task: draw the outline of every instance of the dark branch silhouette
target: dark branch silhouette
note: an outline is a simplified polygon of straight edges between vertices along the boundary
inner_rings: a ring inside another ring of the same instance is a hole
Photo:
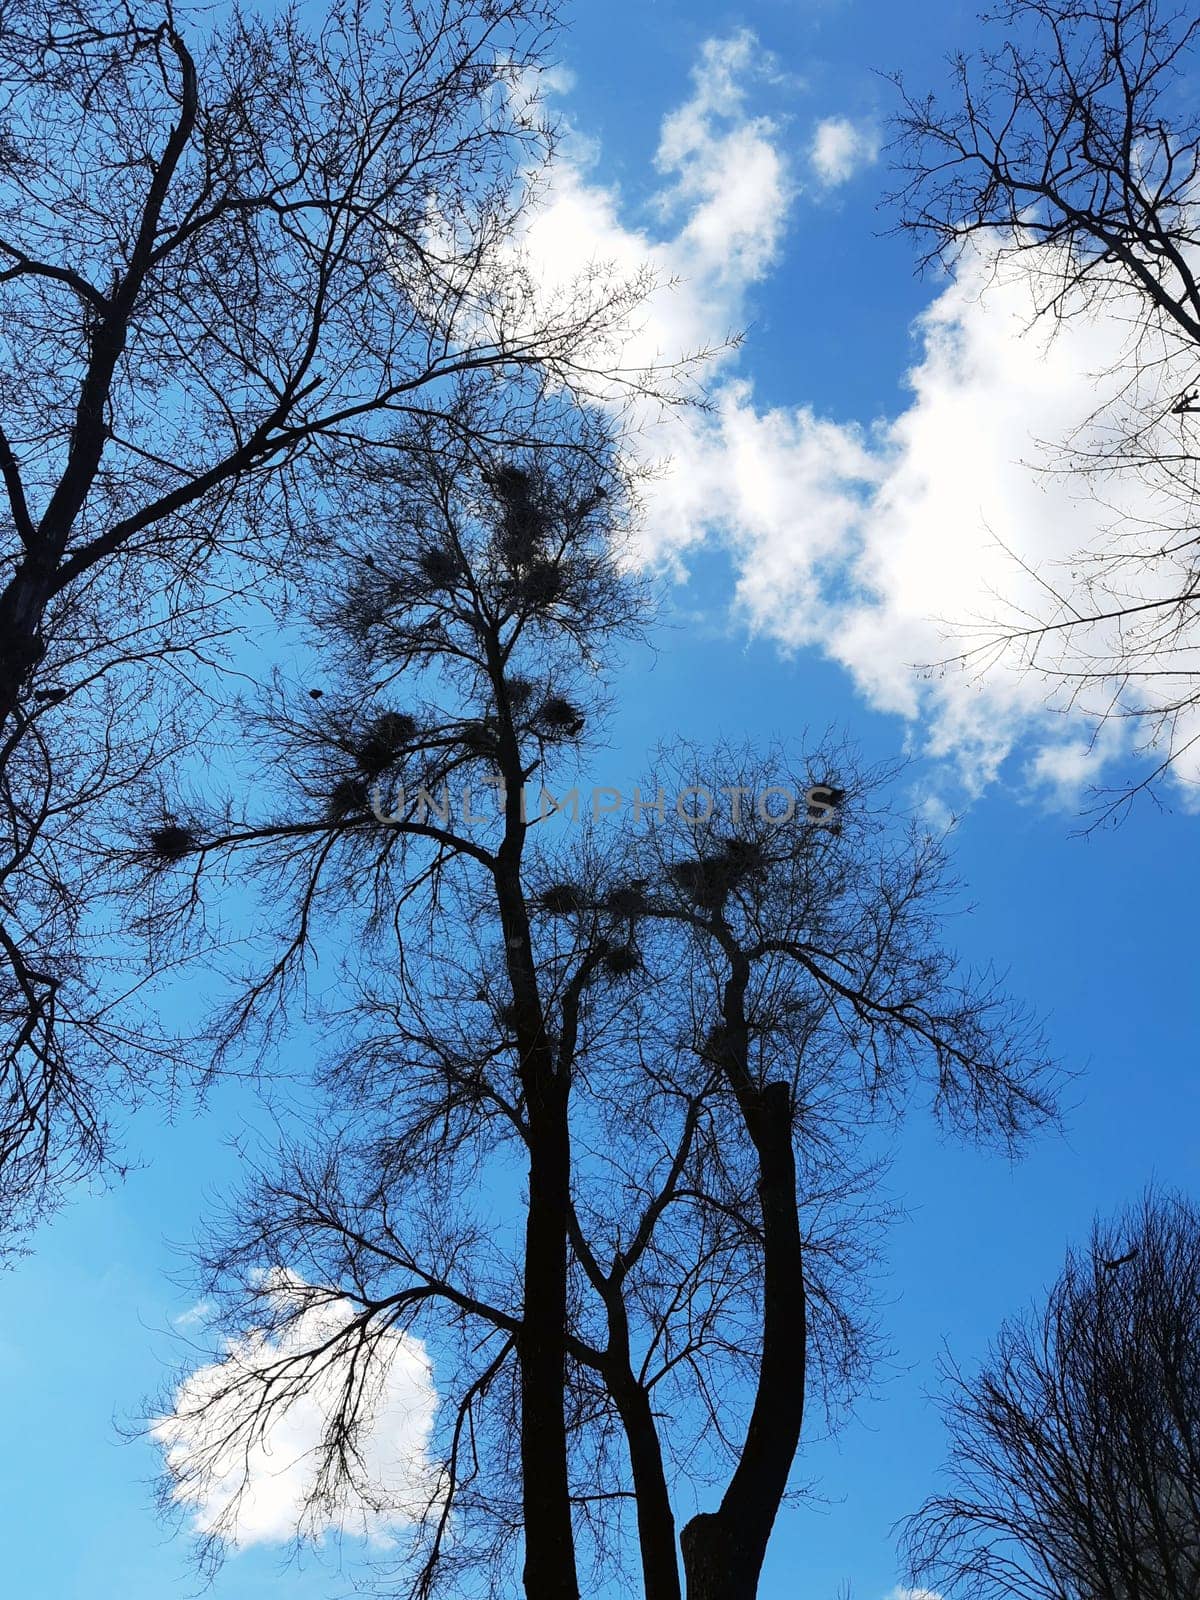
[[[690,1597],[752,1595],[813,1395],[833,1418],[870,1368],[873,1345],[864,1279],[883,1223],[863,1134],[922,1097],[954,1126],[1013,1148],[1053,1113],[1052,1077],[1036,1034],[991,985],[963,974],[937,940],[946,869],[938,844],[889,820],[881,789],[844,748],[818,748],[801,769],[783,753],[665,751],[645,794],[719,781],[744,798],[784,784],[795,802],[782,819],[746,803],[696,826],[665,801],[627,829],[588,823],[577,763],[595,738],[614,648],[640,626],[644,602],[621,555],[621,534],[635,508],[595,418],[546,409],[540,450],[501,456],[479,450],[480,419],[424,425],[362,483],[342,530],[342,583],[311,591],[314,669],[267,692],[265,722],[274,815],[198,808],[169,871],[151,868],[152,921],[186,928],[218,899],[231,862],[262,881],[266,968],[241,980],[215,1042],[262,1054],[293,1016],[317,1022],[308,977],[339,949],[354,1000],[318,1025],[338,1043],[325,1073],[329,1108],[260,1171],[203,1254],[204,1280],[229,1329],[292,1330],[314,1296],[362,1307],[341,1334],[345,1351],[382,1348],[390,1329],[417,1330],[433,1353],[444,1402],[437,1448],[443,1471],[410,1553],[413,1593],[452,1586],[479,1564],[496,1590],[511,1586],[519,1557],[528,1595],[574,1595],[636,1563],[652,1600],[676,1600],[681,1591],[678,1497],[714,1484],[720,1504],[682,1529],[683,1576]],[[172,1494],[200,1495],[214,1463],[249,1448],[294,1397],[293,1355],[245,1373],[213,1436],[203,1402],[183,1421],[198,1445]],[[325,1428],[314,1495],[331,1480],[370,1495],[353,1450],[367,1423],[348,1401]],[[274,1266],[308,1287],[281,1305],[260,1272]],[[214,1559],[238,1520],[235,1497],[205,1551]]]
[[[99,857],[178,749],[201,735],[229,696],[229,634],[257,599],[285,607],[291,575],[326,558],[339,486],[361,471],[364,455],[408,418],[444,414],[462,387],[503,377],[532,395],[631,391],[648,376],[607,371],[610,335],[647,286],[599,268],[549,303],[537,293],[511,233],[528,191],[521,175],[545,160],[550,140],[532,93],[552,14],[537,0],[405,0],[383,8],[352,0],[323,8],[313,29],[296,12],[193,14],[166,3],[81,5],[69,0],[16,0],[0,29],[0,470],[8,513],[0,569],[0,1210],[13,1223],[107,1158],[106,1116],[114,1094],[165,1081],[180,1052],[119,999],[154,959],[91,935],[105,917]],[[664,396],[676,386],[665,369],[652,380]]]
[[[1081,315],[1120,318],[1131,326],[1124,368],[1114,374],[1112,399],[1065,442],[1063,469],[1096,489],[1097,539],[1054,570],[1016,563],[1034,583],[1034,597],[967,627],[967,648],[941,664],[981,674],[1005,662],[1044,682],[1055,704],[1080,708],[1095,724],[1126,723],[1143,764],[1140,774],[1098,800],[1099,818],[1122,815],[1139,792],[1157,793],[1166,775],[1191,783],[1196,769],[1200,672],[1196,664],[1200,571],[1197,566],[1195,397],[1200,318],[1195,190],[1200,173],[1200,126],[1187,86],[1195,70],[1200,26],[1193,7],[1168,0],[1007,0],[989,19],[998,43],[974,55],[955,57],[949,102],[905,92],[896,127],[902,225],[922,240],[926,260],[952,265],[972,243],[1028,274],[1040,313],[1056,320]],[[1132,474],[1147,490],[1144,517],[1110,516],[1103,501],[1105,484]]]
[[[1183,1197],[1152,1195],[1124,1216],[1095,1227],[1087,1250],[1071,1252],[1044,1305],[1006,1324],[977,1374],[950,1368],[946,1415],[950,1433],[949,1487],[929,1500],[907,1527],[907,1544],[914,1572],[952,1594],[989,1600],[1194,1600],[1200,1592],[1200,1215]]]

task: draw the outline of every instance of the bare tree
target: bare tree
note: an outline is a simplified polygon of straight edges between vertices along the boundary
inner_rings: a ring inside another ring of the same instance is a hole
[[[688,1600],[739,1600],[756,1595],[761,1564],[794,1467],[812,1382],[809,1355],[827,1391],[831,1374],[844,1389],[861,1373],[862,1335],[848,1314],[854,1296],[821,1256],[837,1240],[831,1257],[846,1268],[845,1207],[860,1190],[852,1153],[867,1128],[892,1120],[921,1089],[935,1114],[981,1141],[995,1136],[1010,1150],[1053,1116],[1052,1075],[1036,1032],[992,985],[970,981],[940,944],[939,910],[949,887],[942,847],[915,827],[905,834],[885,816],[879,782],[859,773],[847,753],[824,749],[809,755],[805,772],[790,771],[783,753],[683,752],[668,767],[669,787],[698,796],[694,815],[684,806],[653,817],[644,842],[640,882],[653,886],[639,920],[661,924],[683,940],[677,967],[686,976],[692,1052],[715,1076],[711,1092],[727,1111],[720,1151],[740,1150],[746,1167],[737,1210],[752,1267],[749,1308],[734,1336],[722,1319],[711,1331],[711,1349],[661,1307],[643,1336],[687,1366],[670,1419],[629,1437],[632,1459],[675,1453],[691,1401],[726,1455],[719,1505],[683,1526],[680,1541]],[[580,1255],[619,1332],[628,1313],[616,1304],[629,1254],[617,1244],[607,1273]],[[745,1389],[735,1402],[712,1377],[734,1357],[748,1362]],[[647,1423],[655,1417],[654,1375],[630,1366],[621,1379],[640,1393]],[[703,772],[720,770],[732,817],[712,810]],[[812,1217],[828,1209],[842,1224],[824,1245]],[[658,1204],[676,1199],[669,1185]]]
[[[847,750],[820,749],[807,776],[779,753],[676,752],[641,793],[634,832],[584,822],[577,762],[595,728],[614,646],[638,627],[644,606],[618,548],[630,507],[603,431],[587,415],[542,411],[543,443],[516,458],[479,451],[480,427],[423,424],[359,491],[340,589],[313,597],[319,682],[277,686],[267,705],[275,820],[198,811],[179,839],[177,871],[152,876],[154,923],[196,915],[231,860],[263,875],[274,929],[284,886],[294,909],[266,970],[243,988],[218,1042],[261,1044],[305,996],[310,963],[341,948],[349,1000],[320,1026],[342,1038],[326,1076],[331,1108],[240,1196],[202,1260],[227,1332],[257,1326],[275,1355],[232,1370],[218,1391],[179,1389],[169,1430],[192,1445],[173,1457],[172,1495],[202,1499],[217,1467],[261,1440],[316,1371],[339,1356],[349,1376],[322,1436],[309,1505],[373,1490],[361,1467],[373,1371],[395,1329],[419,1331],[433,1352],[441,1397],[438,1477],[413,1552],[415,1593],[487,1565],[495,1588],[519,1547],[529,1595],[577,1595],[581,1561],[606,1580],[635,1561],[652,1600],[679,1596],[678,1496],[721,1483],[721,1505],[683,1530],[689,1596],[751,1595],[798,1447],[806,1396],[823,1393],[834,1411],[871,1364],[862,1272],[879,1245],[866,1131],[920,1091],[949,1120],[1015,1144],[1051,1113],[1051,1080],[1038,1040],[989,985],[972,982],[936,942],[946,867],[936,844],[893,828]],[[693,825],[657,787],[729,786],[745,803]],[[320,1305],[349,1307],[329,1344],[298,1351],[290,1340]],[[762,808],[772,784],[792,797],[781,816]],[[237,1528],[234,1494],[209,1549]]]
[[[99,839],[229,693],[211,674],[220,643],[253,592],[284,605],[289,575],[326,549],[337,489],[367,446],[405,417],[439,413],[470,375],[503,372],[554,392],[589,390],[603,381],[605,338],[645,285],[600,271],[555,304],[539,299],[517,252],[505,242],[549,138],[536,107],[536,67],[552,14],[539,0],[409,0],[378,8],[357,0],[324,8],[315,32],[296,13],[193,15],[164,3],[83,5],[67,0],[13,0],[0,25],[0,467],[7,507],[0,562],[0,1196],[7,1214],[46,1202],[63,1179],[104,1160],[107,1091],[159,1075],[166,1046],[117,1003],[136,981],[97,928]],[[170,859],[172,818],[163,816],[161,848]]]
[[[1008,1323],[977,1374],[952,1368],[946,1412],[950,1434],[949,1489],[929,1500],[907,1527],[907,1544],[914,1572],[958,1595],[1027,1600],[1194,1600],[1200,1593],[1200,1214],[1181,1196],[1152,1196],[1116,1220],[1095,1226],[1087,1250],[1071,1253],[1044,1306]]]
[[[1200,127],[1187,86],[1200,34],[1194,7],[1165,0],[1008,0],[986,20],[998,35],[995,47],[955,59],[951,104],[907,94],[897,124],[902,224],[926,241],[926,260],[952,264],[973,241],[1026,269],[1042,315],[1116,317],[1128,323],[1127,369],[1115,375],[1113,401],[1069,442],[1065,470],[1104,483],[1123,473],[1137,474],[1153,508],[1143,519],[1105,518],[1102,492],[1097,496],[1098,537],[1056,571],[1027,566],[1035,598],[973,628],[976,639],[953,663],[980,672],[1005,659],[1042,678],[1059,702],[1081,706],[1095,721],[1128,721],[1152,769],[1103,809],[1110,816],[1169,772],[1190,781],[1200,745],[1197,608],[1200,598],[1196,512],[1198,483],[1196,439],[1200,314],[1195,193],[1200,170]]]
[[[390,1321],[433,1300],[486,1324],[460,1398],[460,1428],[495,1385],[495,1335],[520,1369],[520,1472],[525,1586],[532,1596],[577,1596],[564,1397],[568,1318],[569,1064],[561,1060],[549,1010],[555,973],[535,961],[524,858],[530,826],[523,790],[553,752],[578,741],[593,706],[592,670],[613,637],[637,626],[640,605],[636,585],[617,570],[610,536],[623,495],[607,439],[584,419],[543,422],[542,447],[522,460],[495,457],[480,445],[488,435],[477,392],[446,426],[424,418],[345,505],[342,535],[349,552],[342,589],[324,603],[324,617],[343,688],[316,701],[299,691],[300,714],[285,694],[270,717],[291,777],[277,824],[208,826],[180,840],[179,856],[202,863],[231,851],[252,852],[279,885],[296,886],[295,922],[281,953],[236,1009],[226,1043],[275,1018],[311,952],[316,914],[331,905],[367,909],[381,929],[396,928],[422,896],[433,961],[412,1022],[402,1022],[413,990],[411,936],[404,932],[401,998],[390,1003],[400,1029],[344,1070],[375,1084],[379,1051],[412,1053],[412,1095],[386,1080],[388,1099],[398,1097],[393,1124],[372,1159],[406,1186],[426,1190],[441,1233],[455,1213],[445,1180],[453,1153],[520,1139],[529,1163],[517,1278],[491,1303],[453,1272],[430,1279],[431,1244],[419,1231],[388,1260],[419,1278],[385,1306]],[[474,782],[477,805],[493,772],[501,787],[489,834],[479,837],[449,810],[449,783]],[[446,1252],[455,1263],[484,1228],[464,1221]],[[402,773],[406,796],[386,800],[371,782]],[[492,1057],[510,1068],[502,1087],[488,1087]],[[387,1191],[372,1180],[384,1207],[380,1222],[393,1234]],[[463,975],[458,945],[481,947]],[[388,827],[375,820],[382,804],[398,806]],[[447,1153],[429,1149],[438,1127]]]

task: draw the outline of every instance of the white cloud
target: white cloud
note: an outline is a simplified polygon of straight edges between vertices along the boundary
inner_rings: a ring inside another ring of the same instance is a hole
[[[939,1593],[925,1588],[913,1588],[901,1586],[896,1586],[885,1599],[888,1600],[943,1600],[943,1596]]]
[[[777,128],[770,118],[745,114],[746,79],[773,75],[773,62],[747,29],[725,40],[707,40],[693,74],[694,96],[663,120],[655,166],[673,181],[658,201],[663,216],[686,213],[682,229],[672,245],[672,254],[738,289],[761,276],[776,258],[792,189],[777,142]]]
[[[748,293],[779,260],[791,204],[797,190],[775,121],[746,111],[748,83],[778,80],[778,70],[751,33],[745,30],[703,46],[688,101],[664,118],[654,164],[666,182],[649,209],[657,225],[633,227],[623,218],[620,193],[598,181],[591,161],[577,158],[559,161],[526,223],[523,243],[543,301],[552,301],[601,265],[628,279],[647,269],[658,285],[637,310],[620,346],[620,362],[628,369],[642,369],[704,350],[717,351],[704,374],[715,410],[661,413],[654,404],[634,408],[635,447],[652,461],[669,457],[675,467],[652,485],[644,534],[647,559],[669,561],[715,532],[750,551],[784,534],[789,523],[788,502],[798,480],[810,485],[833,520],[807,530],[815,557],[825,555],[848,508],[844,484],[820,483],[815,453],[822,442],[809,436],[810,413],[760,413],[747,383],[728,374],[735,352],[724,343],[745,319]],[[840,472],[853,479],[865,464],[853,442],[825,432]]]
[[[672,454],[673,470],[652,487],[647,542],[654,554],[678,553],[716,533],[733,549],[739,567],[738,600],[750,618],[784,617],[789,646],[822,642],[827,615],[820,576],[829,563],[837,561],[859,522],[862,490],[876,482],[879,468],[860,433],[822,420],[806,407],[759,410],[749,382],[731,377],[715,389],[713,413],[707,417],[677,416],[666,420],[662,431]]]
[[[1035,751],[1026,768],[1031,785],[1044,787],[1056,801],[1065,807],[1077,808],[1088,788],[1101,778],[1105,764],[1121,747],[1120,733],[1110,725],[1102,727],[1094,738],[1067,739],[1060,743],[1043,745]]]
[[[1025,745],[1027,779],[1060,798],[1097,775],[1123,746],[1115,725],[1082,757],[1079,737],[1087,722],[1058,713],[1100,712],[1112,687],[1100,684],[1074,697],[1009,662],[976,676],[952,671],[930,681],[913,667],[946,659],[978,638],[971,625],[995,620],[1004,600],[1044,612],[1047,582],[1071,588],[1070,557],[1094,540],[1106,514],[1133,525],[1156,509],[1143,488],[1106,484],[1104,510],[1079,478],[1036,474],[1046,441],[1060,441],[1087,418],[1101,397],[1096,378],[1120,364],[1131,324],[1111,300],[1104,317],[1070,316],[1052,339],[1027,265],[1014,269],[970,253],[916,326],[920,354],[908,377],[911,401],[897,418],[849,426],[823,419],[811,402],[765,409],[726,348],[707,372],[711,413],[634,410],[635,450],[672,464],[650,487],[643,536],[646,559],[676,564],[704,540],[724,542],[737,565],[737,605],[752,628],[789,648],[814,645],[843,666],[870,705],[908,720],[914,746],[946,762],[963,797],[980,793],[1019,743]],[[597,182],[593,165],[578,159],[560,163],[527,227],[527,245],[548,294],[600,262],[629,275],[648,265],[660,285],[641,308],[623,348],[626,365],[640,367],[712,345],[746,319],[750,292],[781,259],[789,207],[798,195],[779,125],[749,109],[748,85],[778,76],[751,33],[744,31],[704,46],[687,103],[665,116],[656,162],[667,183],[654,209],[657,227],[629,225],[617,190]],[[815,144],[833,177],[852,148],[864,159],[874,147],[866,129],[832,118]],[[1181,765],[1179,776],[1200,776],[1200,742],[1193,770]],[[1064,634],[1059,664],[1073,666]]]
[[[724,343],[743,310],[745,291],[778,261],[794,187],[774,121],[745,113],[746,82],[774,78],[774,65],[748,31],[703,46],[689,100],[664,118],[654,164],[664,181],[650,208],[658,230],[630,226],[622,217],[620,193],[595,179],[595,147],[571,135],[523,224],[522,255],[535,280],[538,301],[550,305],[599,267],[627,280],[649,270],[659,287],[639,308],[623,335],[620,360],[627,369],[642,368]]]
[[[206,1321],[213,1309],[211,1303],[206,1300],[201,1300],[177,1316],[172,1319],[175,1327],[181,1329],[201,1325]]]
[[[743,112],[747,92],[745,79],[748,75],[770,65],[771,59],[761,48],[752,30],[743,28],[723,39],[713,37],[702,44],[699,61],[692,71],[694,94],[684,106],[666,116],[663,121],[663,144],[668,147],[677,142],[688,143],[687,137],[680,139],[680,130],[693,129],[712,116],[735,117]]]
[[[980,640],[979,626],[1004,618],[1024,622],[1056,608],[1052,591],[1066,596],[1082,610],[1104,609],[1105,595],[1085,593],[1088,570],[1077,558],[1111,523],[1134,530],[1172,511],[1143,480],[1083,479],[1077,474],[1036,472],[1050,458],[1044,441],[1061,441],[1081,426],[1121,385],[1130,323],[1113,301],[1102,317],[1071,316],[1057,329],[1035,320],[1036,284],[1027,265],[973,254],[918,323],[922,357],[909,376],[912,401],[902,415],[870,436],[870,458],[876,474],[850,524],[839,567],[825,573],[814,609],[825,618],[824,649],[847,669],[870,704],[920,724],[928,751],[953,761],[969,792],[979,792],[1019,742],[1034,742],[1029,774],[1068,801],[1127,745],[1128,729],[1116,721],[1082,742],[1079,731],[1113,705],[1113,683],[1082,677],[1120,647],[1117,623],[1083,636],[1062,633],[1040,647],[1041,672],[1022,670],[1016,658],[995,661],[982,676],[953,671],[926,683],[912,666],[946,659]],[[813,635],[813,615],[795,616],[780,599],[782,585],[748,596],[745,576],[742,587],[753,625],[786,642],[807,642]],[[789,546],[797,585],[811,584],[814,574],[802,544]],[[1200,775],[1199,751],[1176,772],[1181,782]],[[1172,666],[1200,668],[1195,650],[1176,652]],[[1157,375],[1168,387],[1179,378],[1167,364]]]
[[[299,1534],[317,1538],[336,1530],[390,1544],[393,1533],[419,1519],[436,1490],[437,1471],[427,1452],[438,1399],[422,1342],[397,1331],[382,1334],[361,1388],[366,1418],[358,1443],[357,1485],[310,1504],[319,1466],[319,1445],[347,1373],[345,1361],[308,1357],[349,1321],[354,1311],[345,1299],[329,1297],[305,1305],[277,1340],[256,1331],[227,1343],[221,1360],[195,1370],[176,1390],[171,1414],[156,1420],[150,1432],[164,1451],[176,1503],[191,1509],[193,1531],[239,1546],[287,1542]],[[257,1376],[292,1359],[291,1377],[303,1376],[295,1397],[274,1411],[260,1432],[245,1426],[246,1402]],[[295,1303],[308,1287],[292,1275],[277,1271],[265,1278],[265,1293],[278,1304]]]
[[[823,187],[831,188],[844,184],[866,167],[878,161],[880,142],[877,132],[868,124],[840,116],[823,119],[816,125],[809,151],[810,163]]]

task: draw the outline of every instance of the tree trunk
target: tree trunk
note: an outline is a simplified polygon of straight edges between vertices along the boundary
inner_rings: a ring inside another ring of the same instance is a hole
[[[717,1512],[698,1515],[684,1529],[681,1537],[687,1600],[754,1600],[773,1524],[784,1495],[801,1434],[805,1392],[807,1321],[802,1238],[797,1200],[789,1086],[778,1082],[758,1091],[739,1072],[735,1084],[746,1125],[758,1155],[764,1255],[763,1342],[755,1400],[738,1464]]]
[[[525,1240],[523,1328],[517,1344],[522,1386],[521,1446],[525,1527],[524,1589],[530,1600],[578,1600],[569,1486],[564,1402],[567,1307],[567,1247],[565,1225],[569,1200],[570,1163],[566,1097],[557,1086],[542,1081],[535,1066],[528,1081],[530,1143],[529,1192]]]
[[[0,728],[4,727],[16,707],[23,684],[44,653],[45,647],[40,635],[40,628],[47,595],[47,584],[30,567],[27,561],[22,563],[0,595]]]
[[[628,1383],[616,1378],[611,1389],[625,1430],[635,1494],[639,1542],[643,1574],[644,1600],[682,1600],[674,1519],[657,1431],[647,1392],[627,1370]]]
[[[567,1221],[570,1201],[569,1083],[559,1075],[545,1025],[520,874],[520,856],[524,828],[518,791],[507,796],[509,831],[498,858],[497,893],[513,1000],[529,1139],[529,1184],[525,1234],[522,1330],[516,1344],[521,1380],[521,1454],[525,1557],[522,1581],[528,1600],[579,1600],[569,1483],[565,1405],[568,1257]]]
[[[723,1512],[698,1514],[684,1527],[680,1541],[685,1572],[687,1600],[755,1600],[761,1560]]]

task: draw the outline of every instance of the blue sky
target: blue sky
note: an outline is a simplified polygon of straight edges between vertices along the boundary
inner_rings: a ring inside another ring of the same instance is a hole
[[[1069,368],[1104,346],[1105,330],[1084,331],[1039,363],[1017,344],[1014,301],[980,311],[962,287],[914,277],[911,242],[888,235],[886,155],[871,159],[893,99],[882,72],[938,82],[945,53],[980,37],[969,6],[926,0],[918,12],[883,0],[750,0],[742,6],[613,0],[572,8],[555,101],[575,132],[566,149],[576,210],[606,243],[650,244],[688,278],[661,324],[664,339],[710,322],[712,339],[744,326],[744,348],[714,366],[719,416],[671,439],[678,478],[649,503],[648,551],[675,564],[656,655],[632,661],[613,731],[613,770],[640,771],[643,751],[663,735],[771,737],[839,723],[874,757],[912,751],[905,797],[934,817],[960,811],[953,860],[969,888],[951,938],[966,958],[1004,971],[1010,988],[1045,1017],[1055,1053],[1076,1072],[1065,1138],[1045,1137],[1018,1168],[944,1140],[915,1116],[899,1139],[889,1190],[909,1211],[889,1238],[880,1316],[894,1356],[880,1385],[837,1439],[806,1448],[800,1472],[821,1499],[785,1511],[763,1583],[764,1600],[828,1600],[849,1579],[856,1600],[886,1600],[898,1580],[890,1529],[932,1487],[943,1444],[929,1392],[942,1345],[969,1364],[1006,1316],[1039,1292],[1095,1211],[1115,1211],[1151,1180],[1197,1190],[1194,910],[1200,878],[1187,790],[1168,791],[1169,810],[1142,807],[1120,830],[1076,835],[1077,780],[1100,775],[1070,717],[1042,715],[1012,683],[926,695],[907,670],[927,641],[910,581],[927,573],[933,611],[971,600],[988,528],[1003,528],[1051,555],[1092,513],[1034,485],[1015,432],[1026,418],[1073,421]],[[200,1107],[145,1111],[128,1130],[134,1169],[121,1189],[77,1196],[0,1284],[0,1366],[6,1397],[0,1470],[11,1591],[68,1600],[110,1593],[134,1600],[196,1590],[185,1541],[169,1536],[152,1508],[153,1450],[118,1434],[184,1353],[178,1320],[194,1302],[176,1246],[239,1168],[229,1139],[258,1118],[248,1088],[224,1084]],[[351,1543],[283,1571],[279,1550],[262,1546],[233,1555],[213,1584],[218,1600],[348,1593],[359,1553]],[[705,254],[704,208],[741,219],[740,242],[725,261]],[[951,409],[964,432],[945,445],[945,493],[929,431]],[[913,324],[940,296],[942,336]],[[1001,403],[996,375],[1011,375],[1017,399]],[[1037,367],[1062,381],[1035,393]],[[832,546],[839,538],[857,554],[853,569]]]

